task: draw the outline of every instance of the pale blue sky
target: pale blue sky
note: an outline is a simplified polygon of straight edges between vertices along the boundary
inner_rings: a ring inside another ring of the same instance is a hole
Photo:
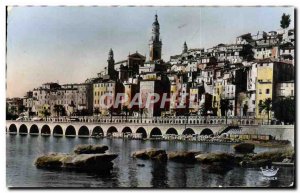
[[[106,64],[108,49],[113,48],[116,61],[124,59],[128,54],[137,51],[149,58],[148,44],[151,34],[151,28],[156,10],[161,28],[161,36],[163,44],[163,59],[167,61],[170,56],[181,52],[185,40],[189,48],[210,47],[220,43],[233,43],[236,36],[249,32],[266,31],[276,30],[280,28],[279,23],[282,13],[291,14],[292,26],[294,21],[294,9],[290,7],[246,7],[242,8],[234,7],[14,7],[8,14],[7,28],[8,32],[7,43],[7,97],[23,96],[25,92],[39,86],[44,82],[77,83],[83,82],[90,77],[95,77],[98,72],[103,71]]]

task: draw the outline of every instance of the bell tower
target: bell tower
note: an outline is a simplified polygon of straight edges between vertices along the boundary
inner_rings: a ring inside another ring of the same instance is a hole
[[[161,59],[162,43],[160,37],[159,39],[160,33],[160,26],[158,21],[158,17],[156,13],[155,15],[155,19],[152,25],[152,35],[149,43],[150,51],[150,61],[160,60]]]
[[[183,49],[182,53],[187,53],[188,49],[186,42],[185,40],[183,47]]]
[[[113,51],[111,48],[109,51],[108,58],[107,63],[108,61],[108,74],[110,77],[110,79],[115,79],[115,73],[114,64],[115,64]]]

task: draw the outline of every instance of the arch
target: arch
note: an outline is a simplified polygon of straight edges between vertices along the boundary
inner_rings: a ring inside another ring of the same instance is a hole
[[[41,134],[44,135],[50,135],[51,134],[51,130],[49,126],[47,125],[43,125],[41,130]]]
[[[104,135],[103,129],[99,126],[97,126],[93,129],[92,134],[92,136],[95,136]]]
[[[178,133],[176,129],[174,128],[169,128],[166,132],[166,134],[173,134],[178,135]]]
[[[24,124],[22,124],[19,129],[19,134],[27,134],[28,132],[27,126]]]
[[[107,134],[111,134],[117,132],[118,132],[117,128],[113,126],[109,127],[109,129],[107,130]]]
[[[195,134],[194,130],[190,128],[188,128],[184,130],[182,134],[185,135],[191,135]]]
[[[61,126],[60,125],[56,125],[53,130],[53,135],[56,136],[54,135],[58,136],[62,136],[63,134],[63,130]]]
[[[38,126],[34,124],[34,125],[31,126],[29,132],[31,134],[38,134],[39,132]]]
[[[152,129],[150,133],[150,137],[152,137],[154,135],[162,135],[162,133],[160,129],[156,127]]]
[[[66,128],[65,132],[65,136],[76,136],[76,131],[74,127],[75,126],[70,125]]]
[[[9,127],[9,132],[16,133],[17,133],[17,128],[15,124],[11,124]]]
[[[89,130],[87,126],[81,126],[79,130],[78,131],[78,136],[89,136]]]
[[[142,133],[142,138],[147,138],[147,132],[146,131],[143,127],[139,127],[136,132],[137,133]]]
[[[132,131],[130,127],[125,127],[122,131],[122,133],[132,133]]]
[[[212,130],[208,128],[203,129],[200,134],[201,135],[213,135],[214,134]]]

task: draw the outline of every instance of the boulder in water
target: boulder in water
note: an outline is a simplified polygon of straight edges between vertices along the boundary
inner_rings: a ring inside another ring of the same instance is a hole
[[[35,162],[36,167],[40,168],[53,169],[68,169],[86,171],[104,171],[112,169],[113,164],[111,161],[115,159],[119,155],[115,154],[69,154],[55,153],[51,153],[53,154],[44,155],[37,158]]]
[[[195,156],[196,154],[197,156],[198,152],[192,152],[180,151],[176,151],[174,152],[169,152],[168,155],[168,159],[173,161],[178,162],[188,163],[195,162],[196,160]]]
[[[79,145],[74,149],[73,153],[68,154],[64,153],[50,153],[39,157],[35,160],[35,164],[37,168],[53,169],[63,169],[85,171],[97,172],[102,171],[110,171],[113,166],[112,160],[114,160],[119,155],[110,153],[104,153],[108,150],[108,146],[98,145]]]
[[[36,167],[40,168],[44,168],[55,169],[62,168],[63,162],[64,159],[68,156],[67,154],[59,153],[52,153],[38,157],[35,161],[35,163]]]
[[[253,156],[252,159],[254,161],[258,160],[267,159],[271,160],[273,162],[282,162],[284,159],[289,158],[293,158],[295,153],[294,149],[292,148],[286,148],[278,150],[263,152],[259,153]],[[292,162],[295,160],[291,159]]]
[[[235,160],[235,159],[234,155],[227,153],[219,152],[215,152],[213,153],[206,153],[200,154],[196,156],[195,155],[196,160],[200,161],[202,163],[207,164],[211,164],[215,162],[219,162],[229,164],[234,164]]]
[[[155,160],[166,161],[167,159],[167,155],[165,150],[151,148],[151,149],[140,150],[133,153],[132,156],[132,157],[136,158],[145,159],[150,159]]]
[[[74,153],[79,154],[99,154],[104,153],[108,150],[108,146],[104,145],[90,145],[86,144],[88,145],[78,145],[73,149]]]
[[[248,160],[247,161],[245,160],[241,161],[240,164],[241,167],[254,168],[260,167],[269,166],[272,164],[272,161],[268,159],[262,159],[260,160],[254,160],[256,161]]]
[[[237,153],[253,153],[254,149],[255,149],[255,145],[251,143],[241,143],[236,145],[235,144],[234,148]]]

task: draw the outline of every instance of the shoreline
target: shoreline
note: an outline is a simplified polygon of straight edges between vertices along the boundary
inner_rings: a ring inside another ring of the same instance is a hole
[[[148,141],[160,141],[179,142],[189,142],[211,144],[221,144],[219,145],[226,144],[237,144],[246,142],[247,143],[252,143],[256,146],[261,147],[280,148],[283,148],[292,146],[290,141],[284,140],[277,140],[265,141],[249,140],[229,141],[201,141],[193,140],[173,139],[167,139],[149,138],[137,139],[133,138],[117,137],[111,137],[91,136],[77,136],[79,138],[91,138],[100,139],[104,138],[111,139],[135,140]],[[63,136],[57,135],[59,136],[52,136],[54,137],[58,137],[75,138],[76,136]],[[23,134],[19,134],[22,136],[39,136],[39,135]],[[18,133],[10,133],[8,132],[7,134],[15,136]],[[51,135],[41,135],[43,137],[49,137],[53,135]]]

